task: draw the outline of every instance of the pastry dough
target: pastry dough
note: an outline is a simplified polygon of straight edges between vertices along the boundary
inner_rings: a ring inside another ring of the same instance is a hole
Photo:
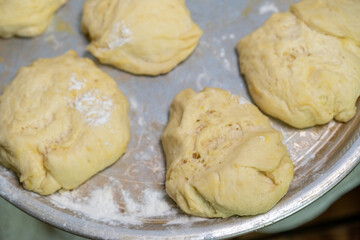
[[[181,209],[190,214],[203,217],[228,217],[234,215],[253,215],[265,212],[274,206],[286,193],[293,177],[293,164],[289,157],[286,147],[282,143],[283,135],[272,128],[268,118],[261,113],[255,106],[239,97],[235,96],[224,90],[213,88],[206,88],[197,94],[191,89],[182,90],[175,98],[170,109],[170,118],[162,137],[162,142],[166,158],[167,169],[166,180],[166,190],[171,198],[176,202]]]
[[[169,72],[173,68],[182,61],[189,56],[196,46],[202,33],[199,27],[190,19],[190,14],[185,5],[185,0],[115,0],[87,0],[83,6],[82,28],[83,32],[89,35],[91,42],[86,48],[103,63],[112,65],[122,70],[136,74],[157,75]]]
[[[350,120],[355,115],[356,109],[355,104],[360,92],[360,48],[351,40],[328,36],[311,29],[291,13],[287,12],[272,15],[263,26],[241,40],[237,46],[241,71],[244,75],[251,95],[256,104],[265,112],[297,128],[303,128],[326,123],[333,119],[343,122]]]
[[[291,11],[311,28],[330,35],[341,37],[350,38],[356,41],[359,46],[360,44],[360,0],[303,0],[291,6]]]
[[[38,60],[28,67],[21,68],[13,81],[5,90],[0,99],[0,163],[7,167],[12,169],[17,173],[24,188],[44,195],[53,193],[59,189],[71,189],[75,188],[99,171],[114,163],[125,152],[129,137],[128,103],[126,98],[118,89],[114,80],[95,66],[91,60],[78,57],[73,50],[63,55],[55,58]]]
[[[31,37],[39,35],[44,32],[47,26],[49,25],[56,10],[66,3],[66,0],[0,0],[0,37],[8,38],[15,36],[27,37]]]

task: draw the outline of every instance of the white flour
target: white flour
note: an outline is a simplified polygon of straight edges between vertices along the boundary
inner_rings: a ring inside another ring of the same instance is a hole
[[[222,47],[224,41],[230,41],[232,42],[234,38],[235,40],[235,36],[234,34],[231,34],[227,35],[222,35],[221,37],[212,39],[215,44],[219,46],[212,48],[213,53],[217,55],[215,56],[221,61],[223,66],[226,70],[230,72],[234,71],[233,67],[232,66],[231,61],[227,58],[225,49]]]
[[[226,70],[231,71],[232,70],[231,67],[230,61],[228,59],[224,58],[223,61],[223,66],[224,66]]]
[[[209,81],[209,77],[207,76],[206,72],[203,72],[199,74],[196,80],[196,84],[197,88],[199,91],[203,89],[204,87],[204,86],[208,85]]]
[[[175,214],[175,211],[171,207],[165,200],[164,193],[158,191],[154,191],[150,189],[145,189],[142,193],[141,201],[140,203],[131,198],[128,193],[123,190],[121,191],[127,212],[139,218],[156,217],[168,215]]]
[[[130,97],[129,100],[130,104],[132,109],[137,109],[138,108],[138,104],[137,100],[133,97]]]
[[[206,221],[208,222],[213,220],[198,217],[188,216],[181,216],[179,217],[178,217],[173,220],[169,221],[165,224],[164,225],[166,226],[171,225],[175,225],[179,224],[184,225],[189,225],[190,228],[191,224],[198,222]]]
[[[267,2],[259,8],[259,14],[262,15],[270,12],[271,13],[278,13],[279,11],[279,10],[273,2]]]
[[[144,126],[145,125],[145,121],[143,117],[139,117],[137,122],[139,126]]]
[[[112,100],[109,98],[100,94],[100,91],[97,89],[91,89],[91,90],[80,96],[76,98],[74,102],[71,103],[71,106],[77,110],[86,117],[87,123],[91,126],[99,126],[104,124],[108,121],[110,117],[113,104]]]
[[[58,207],[64,209],[68,209],[74,212],[88,217],[92,219],[106,222],[111,223],[118,221],[127,223],[132,224],[140,224],[141,222],[130,215],[122,214],[119,207],[115,202],[112,189],[109,187],[105,187],[103,188],[92,191],[88,197],[82,197],[80,193],[76,190],[59,193],[54,194],[49,197],[50,201]]]
[[[59,208],[68,209],[74,212],[92,219],[109,223],[122,222],[120,223],[139,225],[143,223],[141,219],[152,217],[157,217],[175,215],[176,211],[166,202],[164,193],[159,190],[146,189],[141,193],[140,202],[138,200],[131,198],[130,193],[122,189],[120,190],[122,201],[125,207],[120,207],[120,204],[116,200],[115,194],[112,185],[107,185],[105,186],[91,191],[89,196],[83,197],[78,190],[68,191],[54,194],[49,197],[50,201]]]
[[[78,90],[82,89],[85,85],[86,80],[85,78],[83,82],[78,79],[76,75],[76,73],[73,73],[70,78],[69,86],[69,90]]]
[[[53,46],[54,50],[56,50],[61,49],[59,48],[63,46],[62,45],[60,41],[52,34],[51,35],[47,35],[44,39],[45,42],[49,43]]]
[[[220,51],[220,57],[225,57],[225,52],[224,48],[221,48]]]
[[[239,105],[248,104],[250,103],[248,100],[243,97],[236,95],[231,94],[230,99],[230,100],[235,102],[239,104]]]
[[[112,27],[111,34],[110,32],[109,38],[106,42],[109,48],[112,49],[119,47],[130,41],[132,37],[132,31],[125,25],[124,21],[120,21],[120,22],[114,24]]]

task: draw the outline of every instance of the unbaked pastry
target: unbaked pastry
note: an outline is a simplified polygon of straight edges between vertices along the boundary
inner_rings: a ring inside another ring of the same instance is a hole
[[[86,48],[103,63],[112,65],[122,70],[136,74],[155,75],[163,74],[168,72],[190,55],[195,48],[202,33],[199,27],[190,19],[190,14],[185,5],[185,0],[115,0],[87,0],[83,6],[82,28],[83,32],[89,35],[91,42]]]
[[[294,14],[303,21],[311,28],[330,35],[341,37],[350,38],[354,40],[360,45],[360,0],[303,0],[291,6],[291,9]]]
[[[71,189],[75,188],[99,171],[114,163],[125,152],[129,137],[128,102],[125,96],[118,89],[114,80],[95,66],[91,60],[78,57],[74,51],[70,51],[63,55],[50,59],[41,59],[36,61],[30,66],[21,68],[15,78],[0,97],[0,163],[16,172],[24,188],[44,195],[53,193],[59,189]]]
[[[294,127],[303,128],[326,123],[333,119],[343,122],[350,120],[355,115],[356,109],[355,104],[360,92],[360,48],[356,46],[354,41],[326,35],[311,29],[290,12],[273,14],[263,26],[241,40],[237,46],[241,71],[244,75],[251,95],[256,104],[266,113],[278,118]]]
[[[191,89],[182,90],[175,98],[170,109],[170,118],[162,137],[162,142],[166,158],[167,169],[166,178],[166,191],[182,210],[190,214],[203,217],[228,217],[234,215],[253,215],[265,212],[274,206],[286,193],[293,177],[293,165],[286,148],[282,143],[283,135],[272,128],[268,118],[261,113],[254,105],[224,90],[213,88],[206,88],[197,94]]]
[[[66,3],[66,0],[0,0],[0,37],[8,38],[15,36],[27,37],[31,37],[39,35],[44,32],[47,26],[49,25],[56,10]]]

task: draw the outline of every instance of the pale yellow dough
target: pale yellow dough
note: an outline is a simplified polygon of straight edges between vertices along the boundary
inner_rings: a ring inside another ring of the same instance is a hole
[[[356,110],[355,104],[360,92],[360,49],[354,41],[326,35],[311,29],[290,12],[273,14],[264,25],[241,40],[237,46],[241,71],[244,75],[251,95],[256,104],[266,113],[278,118],[294,127],[303,128],[326,123],[333,119],[343,122],[350,120],[355,114]]]
[[[286,148],[282,143],[283,135],[271,127],[269,119],[265,116],[253,105],[240,97],[232,95],[224,90],[213,88],[206,88],[197,94],[191,89],[182,90],[175,98],[170,109],[170,118],[162,137],[162,142],[166,157],[167,172],[166,177],[166,191],[182,210],[190,214],[203,217],[228,217],[234,215],[253,215],[266,212],[276,204],[286,193],[293,177],[293,165]]]
[[[71,189],[75,188],[92,176],[113,163],[125,152],[129,137],[128,102],[126,98],[117,88],[115,81],[108,75],[103,72],[89,59],[79,58],[74,51],[70,51],[63,55],[55,58],[37,60],[30,66],[21,68],[15,78],[0,97],[0,163],[16,172],[24,188],[43,195],[50,194],[60,189]]]
[[[14,36],[27,37],[31,37],[39,35],[44,32],[46,28],[50,23],[54,14],[58,8],[65,4],[67,0],[0,0],[0,37],[8,38]]]
[[[350,38],[357,42],[360,46],[360,0],[303,0],[291,6],[292,12],[310,27],[323,33],[341,37]]]
[[[91,42],[86,48],[103,63],[112,65],[122,70],[136,74],[153,75],[163,74],[168,72],[190,55],[195,48],[202,34],[201,30],[191,19],[190,14],[185,5],[185,0],[115,0],[87,0],[83,7],[82,28],[83,32],[89,35]]]

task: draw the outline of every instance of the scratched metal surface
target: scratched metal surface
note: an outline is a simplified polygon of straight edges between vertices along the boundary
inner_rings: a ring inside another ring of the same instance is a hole
[[[223,1],[211,0],[188,0],[187,4],[193,19],[204,30],[204,34],[194,53],[183,63],[166,75],[155,77],[141,77],[122,72],[111,67],[98,64],[101,69],[111,75],[130,101],[131,138],[127,153],[113,165],[83,184],[78,190],[85,197],[92,188],[102,186],[115,178],[118,184],[112,186],[118,206],[124,206],[122,193],[127,192],[137,201],[137,195],[145,189],[151,189],[164,192],[165,162],[160,142],[160,137],[168,118],[168,110],[174,96],[181,90],[189,87],[199,91],[206,86],[219,87],[249,99],[245,83],[239,72],[235,46],[238,40],[257,28],[270,16],[271,12],[261,13],[260,9],[266,4],[273,2],[280,11],[285,11],[293,1],[278,0],[270,1],[251,0],[247,1],[227,0]],[[48,198],[23,190],[14,174],[0,165],[0,195],[19,208],[35,217],[64,230],[87,237],[105,239],[117,239],[138,237],[161,238],[169,237],[174,238],[223,238],[243,234],[271,224],[284,218],[303,208],[324,194],[340,181],[358,164],[360,151],[359,129],[360,113],[354,119],[345,124],[333,122],[323,126],[302,130],[295,130],[271,118],[273,125],[284,134],[285,141],[295,166],[295,177],[286,196],[271,210],[267,213],[252,217],[234,217],[227,219],[196,219],[183,214],[165,194],[165,200],[172,208],[172,214],[156,217],[141,217],[142,224],[133,224],[121,222],[108,223],[80,215],[73,209],[63,209],[53,204]],[[54,57],[64,53],[69,49],[75,49],[80,56],[93,58],[85,49],[88,41],[80,31],[81,8],[84,0],[70,1],[58,11],[50,27],[42,36],[31,39],[0,39],[0,90],[2,91],[15,75],[19,67],[31,64],[35,60],[42,57]]]

